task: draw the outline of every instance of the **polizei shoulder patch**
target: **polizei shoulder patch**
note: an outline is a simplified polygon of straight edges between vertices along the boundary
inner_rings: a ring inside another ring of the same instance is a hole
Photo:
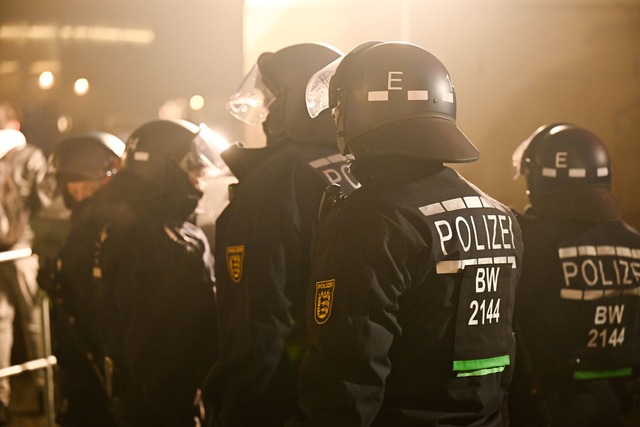
[[[331,312],[334,297],[335,283],[335,279],[316,282],[314,316],[316,323],[320,325],[326,323],[329,319]]]
[[[226,256],[227,264],[229,275],[231,279],[234,283],[239,283],[242,277],[243,269],[244,245],[240,245],[236,246],[228,246],[226,249]]]

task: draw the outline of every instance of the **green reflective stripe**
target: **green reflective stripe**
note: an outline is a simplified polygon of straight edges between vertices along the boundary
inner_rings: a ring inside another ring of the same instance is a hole
[[[630,367],[614,370],[590,371],[575,371],[573,375],[573,379],[580,380],[585,380],[616,377],[630,376],[632,373],[632,368]]]
[[[497,373],[504,371],[505,367],[503,366],[502,366],[494,368],[484,369],[473,371],[458,372],[457,377],[482,376]]]
[[[510,360],[509,355],[503,355],[501,356],[484,359],[465,360],[453,361],[453,371],[475,371],[497,367],[510,365]]]

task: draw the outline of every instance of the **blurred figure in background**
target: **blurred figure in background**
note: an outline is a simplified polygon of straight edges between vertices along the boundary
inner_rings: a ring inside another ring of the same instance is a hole
[[[106,368],[105,383],[114,404],[114,413],[119,426],[171,427],[193,426],[195,413],[193,404],[197,389],[216,356],[217,336],[212,257],[204,232],[194,224],[194,211],[202,195],[202,187],[207,175],[215,172],[219,154],[201,127],[183,120],[157,120],[143,124],[128,137],[121,171],[88,201],[109,210],[109,219],[101,231],[96,247],[93,273],[102,331],[100,344]]]
[[[305,294],[310,265],[310,248],[312,232],[323,190],[331,183],[342,183],[347,194],[358,185],[349,173],[345,157],[338,152],[335,143],[335,127],[329,110],[312,120],[305,109],[305,87],[311,75],[341,55],[331,46],[310,43],[288,46],[276,52],[263,52],[227,105],[233,116],[250,125],[262,125],[267,139],[266,148],[250,149],[233,146],[221,154],[240,183],[232,187],[230,202],[216,222],[215,269],[220,325],[220,358],[211,369],[204,390],[205,400],[209,408],[209,424],[216,426],[280,426],[297,409],[296,398],[298,366],[307,342],[303,313]]]
[[[6,183],[16,189],[17,197],[13,198],[3,190],[2,201],[4,214],[10,211],[16,212],[15,222],[4,215],[0,225],[3,233],[3,240],[0,251],[23,250],[25,255],[13,260],[0,262],[0,368],[5,368],[11,365],[11,352],[14,341],[13,327],[16,315],[24,342],[25,356],[29,361],[43,356],[42,315],[37,279],[39,263],[37,255],[31,253],[34,234],[28,221],[51,202],[51,193],[44,184],[47,167],[47,161],[41,150],[27,143],[25,137],[20,131],[20,125],[15,110],[7,102],[0,102],[0,161],[10,180],[2,179],[4,188]],[[7,409],[10,397],[10,380],[3,377],[0,381],[0,426],[7,422],[8,416]],[[37,384],[44,385],[43,371],[35,371],[35,376]]]
[[[631,377],[637,377],[640,359],[640,235],[622,221],[620,208],[611,193],[611,163],[606,147],[598,137],[588,130],[569,123],[551,123],[540,127],[518,147],[512,158],[518,175],[525,175],[530,204],[525,213],[518,215],[525,246],[522,278],[517,292],[514,318],[518,346],[516,371],[509,397],[509,411],[512,426],[610,427],[621,425],[621,398]]]
[[[101,336],[93,277],[95,243],[98,239],[103,225],[108,219],[108,211],[86,202],[97,192],[118,172],[125,145],[117,136],[103,132],[90,132],[62,140],[54,146],[50,161],[50,173],[54,175],[65,205],[71,212],[70,229],[59,255],[56,270],[48,273],[53,275],[51,285],[47,287],[52,299],[52,331],[54,350],[60,369],[62,400],[59,406],[58,422],[64,426],[112,426],[116,424],[111,416],[102,363],[103,357],[99,344]]]
[[[333,208],[320,223],[313,242],[312,263],[305,316],[309,332],[309,345],[301,364],[299,401],[305,417],[290,425],[327,426],[502,426],[500,406],[508,385],[515,348],[511,322],[514,294],[521,267],[522,245],[517,224],[509,209],[474,186],[444,163],[474,162],[480,154],[456,125],[456,95],[447,69],[436,57],[417,45],[395,42],[370,42],[356,48],[342,59],[316,74],[309,83],[308,104],[312,114],[326,107],[332,108],[337,126],[337,143],[342,153],[352,155],[351,171],[362,186]]]

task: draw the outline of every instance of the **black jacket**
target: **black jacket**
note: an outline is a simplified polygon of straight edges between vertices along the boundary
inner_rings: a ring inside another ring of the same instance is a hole
[[[116,425],[110,414],[109,402],[105,389],[101,340],[102,336],[100,317],[96,315],[100,307],[96,297],[93,273],[96,244],[99,240],[102,228],[109,220],[112,206],[99,202],[102,190],[98,190],[94,199],[90,198],[74,207],[71,215],[69,231],[59,253],[51,283],[47,283],[52,303],[51,317],[52,327],[53,349],[60,367],[62,390],[66,403],[60,406],[62,420],[65,426],[82,426],[86,425],[107,426]]]
[[[212,258],[204,232],[187,220],[196,206],[199,194],[184,194],[179,191],[161,192],[124,169],[106,185],[97,202],[110,205],[111,215],[101,234],[94,277],[102,324],[102,351],[116,362],[115,393],[117,397],[116,414],[121,421],[136,426],[193,426],[193,402],[196,391],[217,353],[215,300],[213,291]]]
[[[300,401],[307,418],[300,424],[312,426],[500,426],[500,403],[508,382],[515,346],[512,333],[513,297],[520,272],[522,249],[520,232],[514,217],[506,207],[477,189],[451,169],[397,157],[392,163],[373,165],[370,178],[360,180],[364,183],[321,223],[315,241],[306,313],[310,343],[302,363],[300,378]]]
[[[357,184],[348,173],[344,157],[331,145],[282,142],[262,149],[237,150],[234,157],[225,159],[240,182],[233,190],[230,202],[216,222],[216,291],[219,305],[220,333],[220,359],[212,368],[205,388],[207,400],[213,409],[214,426],[280,426],[296,409],[297,368],[306,344],[306,335],[303,314],[306,287],[310,265],[310,247],[313,228],[323,190],[332,182],[340,181],[346,194]]]
[[[621,389],[616,383],[636,375],[640,345],[640,235],[620,220],[619,209],[605,188],[597,186],[553,195],[538,201],[525,215],[517,215],[523,234],[525,253],[523,273],[516,300],[515,317],[518,341],[518,363],[510,395],[510,416],[515,425],[543,425],[542,416],[557,425],[570,426],[615,426],[619,422]]]

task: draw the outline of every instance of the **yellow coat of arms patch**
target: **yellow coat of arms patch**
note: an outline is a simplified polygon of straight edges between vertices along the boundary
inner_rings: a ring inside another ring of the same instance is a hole
[[[235,283],[239,283],[242,277],[243,267],[244,249],[244,245],[239,245],[237,246],[227,246],[226,251],[227,265],[230,278]]]
[[[326,323],[330,316],[334,297],[335,283],[335,279],[316,282],[314,316],[316,323],[320,325]]]

